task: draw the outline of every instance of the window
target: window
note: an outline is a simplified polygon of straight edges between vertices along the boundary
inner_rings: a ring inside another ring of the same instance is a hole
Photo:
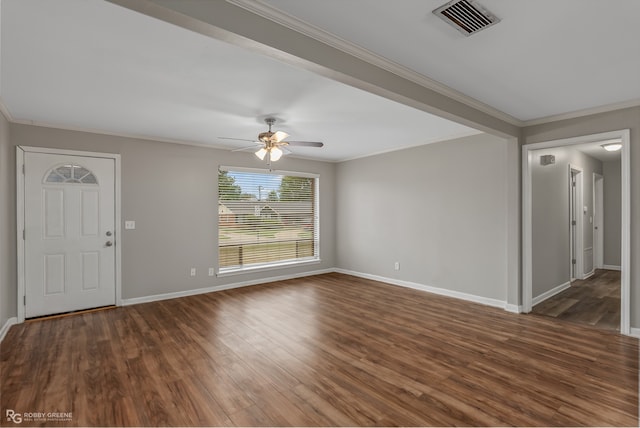
[[[51,171],[47,176],[45,180],[46,183],[67,183],[90,184],[97,184],[96,177],[87,169],[78,165],[67,164],[59,166]]]
[[[246,169],[228,168],[220,168],[218,176],[218,224],[219,274],[251,270],[259,268],[301,263],[319,260],[318,216],[317,203],[318,176],[298,173],[266,172]]]

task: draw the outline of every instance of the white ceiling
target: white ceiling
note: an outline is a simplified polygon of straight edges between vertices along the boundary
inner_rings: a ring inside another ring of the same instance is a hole
[[[1,34],[0,95],[13,120],[72,128],[232,148],[243,147],[246,143],[217,140],[218,135],[251,139],[266,128],[262,119],[272,114],[280,120],[276,127],[289,133],[292,140],[323,140],[325,148],[295,148],[295,155],[325,160],[338,161],[452,138],[479,132],[469,128],[277,61],[166,23],[107,2],[96,0],[1,0]]]
[[[604,142],[595,142],[593,143],[587,143],[574,146],[576,149],[585,154],[599,160],[603,162],[616,161],[621,161],[621,151],[606,151],[602,146]]]
[[[432,10],[447,2],[443,0],[263,0],[266,4],[437,81],[523,121],[630,101],[640,101],[640,0],[479,0],[481,4],[500,18],[501,22],[470,37],[465,37],[432,14]]]
[[[324,149],[295,148],[295,156],[337,161],[473,134],[475,130],[272,59],[100,0],[1,0],[0,98],[14,121],[238,149],[245,144],[216,139],[220,136],[252,139],[265,128],[263,117],[274,116],[279,119],[276,129],[284,130],[297,140],[324,141]],[[471,37],[464,37],[430,13],[444,0],[268,0],[251,2],[291,20],[301,19],[339,37],[437,81],[520,120],[529,120],[617,103],[640,102],[640,0],[480,0],[503,21]],[[250,0],[228,0],[241,4]]]

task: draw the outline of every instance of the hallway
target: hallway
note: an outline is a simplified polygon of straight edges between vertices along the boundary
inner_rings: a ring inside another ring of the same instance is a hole
[[[591,277],[585,280],[575,280],[568,289],[535,306],[532,313],[585,325],[590,325],[604,330],[619,331],[620,327],[620,290],[621,284],[620,271],[597,269]]]

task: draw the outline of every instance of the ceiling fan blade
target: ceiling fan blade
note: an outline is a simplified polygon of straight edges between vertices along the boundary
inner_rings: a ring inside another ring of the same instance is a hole
[[[250,150],[250,149],[255,150],[259,149],[261,147],[262,143],[257,142],[257,144],[250,146],[246,146],[244,147],[231,150],[231,152],[236,152]]]
[[[234,138],[232,137],[216,137],[219,139],[229,140],[246,141],[251,142],[255,142],[255,140],[251,139]]]
[[[271,141],[280,142],[289,136],[290,135],[282,131],[276,131],[271,138]]]
[[[322,147],[325,145],[321,142],[303,141],[288,141],[286,142],[289,146],[310,147]]]

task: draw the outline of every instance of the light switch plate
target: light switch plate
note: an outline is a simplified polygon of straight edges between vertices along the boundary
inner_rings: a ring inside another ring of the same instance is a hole
[[[125,221],[125,229],[128,230],[132,230],[136,228],[135,221]]]

